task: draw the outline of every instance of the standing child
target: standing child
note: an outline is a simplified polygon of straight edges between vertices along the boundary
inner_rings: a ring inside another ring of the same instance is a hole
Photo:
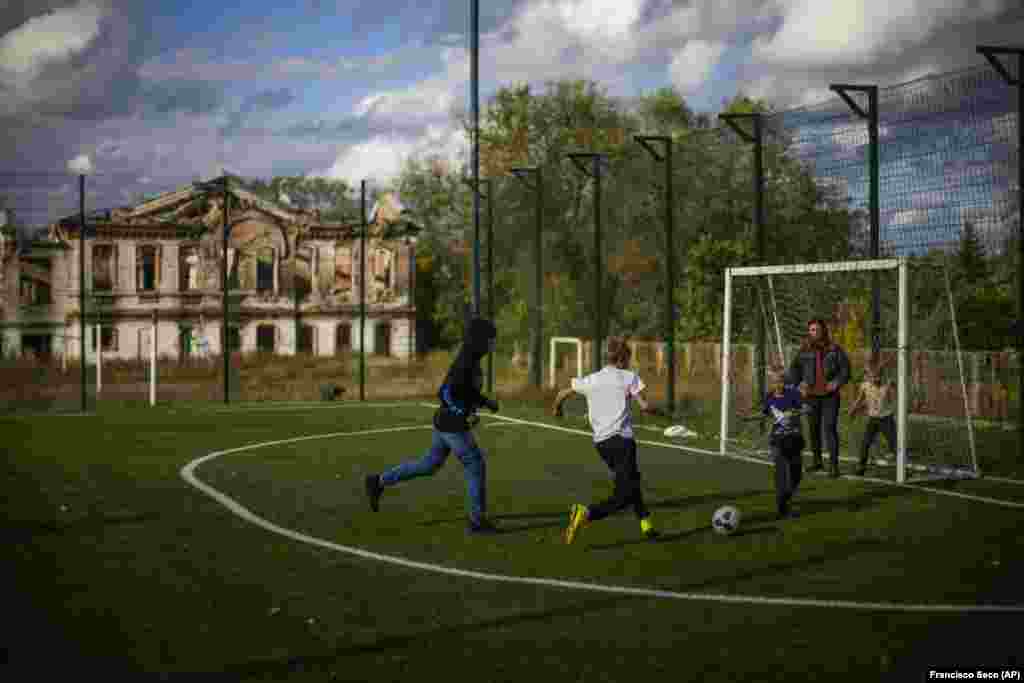
[[[468,530],[472,533],[493,533],[498,530],[486,517],[486,462],[484,453],[476,443],[471,428],[475,423],[477,409],[482,406],[498,412],[498,402],[481,395],[482,379],[481,361],[486,354],[493,351],[496,337],[496,329],[490,321],[475,317],[470,323],[464,343],[438,392],[441,405],[434,415],[432,441],[429,451],[420,459],[400,464],[380,474],[369,474],[364,481],[370,508],[375,512],[379,510],[379,500],[384,489],[405,480],[436,474],[453,450],[464,466],[468,501]]]
[[[768,372],[768,391],[764,399],[762,414],[773,419],[769,440],[771,453],[775,464],[775,479],[777,499],[777,513],[779,519],[791,518],[797,516],[790,508],[790,503],[802,478],[802,451],[805,445],[802,433],[800,416],[806,412],[799,389],[794,385],[784,385],[784,371],[780,368]]]
[[[552,412],[557,417],[562,417],[562,403],[574,392],[586,398],[594,442],[599,455],[614,474],[614,493],[607,500],[590,506],[575,504],[570,507],[570,520],[564,536],[566,544],[571,544],[580,528],[585,524],[599,520],[631,506],[640,522],[642,532],[648,539],[659,536],[651,521],[650,514],[644,503],[637,460],[637,448],[632,429],[631,400],[635,399],[644,412],[654,412],[643,397],[645,385],[636,373],[628,370],[631,352],[626,340],[612,337],[608,344],[607,364],[602,370],[584,377],[571,379],[571,387],[558,392]]]
[[[881,365],[877,357],[871,357],[865,369],[865,381],[860,384],[857,395],[849,410],[849,416],[854,416],[862,407],[866,408],[868,419],[862,443],[857,475],[862,477],[865,473],[870,449],[879,432],[884,434],[888,445],[894,456],[897,448],[897,430],[895,418],[896,387],[890,382],[883,382],[881,378]]]

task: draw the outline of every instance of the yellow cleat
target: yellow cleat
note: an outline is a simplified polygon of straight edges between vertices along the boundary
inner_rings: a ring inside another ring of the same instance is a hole
[[[570,509],[570,518],[568,526],[565,531],[565,544],[572,544],[578,531],[588,520],[589,511],[586,506],[579,504],[573,504]]]
[[[644,536],[649,539],[655,539],[659,537],[660,533],[653,525],[653,524],[649,518],[645,518],[641,520],[641,531]]]

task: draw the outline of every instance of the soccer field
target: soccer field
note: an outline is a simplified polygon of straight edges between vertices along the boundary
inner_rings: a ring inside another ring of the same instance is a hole
[[[611,681],[922,680],[930,666],[1022,666],[1024,485],[1014,480],[1013,454],[994,441],[985,452],[990,471],[1008,477],[919,486],[807,475],[795,500],[799,519],[776,522],[771,468],[762,463],[712,454],[714,439],[665,440],[657,431],[638,431],[645,493],[663,538],[645,542],[631,513],[585,527],[572,547],[561,543],[569,504],[605,498],[612,485],[578,414],[557,422],[533,404],[506,401],[499,416],[485,415],[475,434],[488,455],[488,507],[503,533],[481,537],[466,535],[463,469],[454,455],[437,475],[385,490],[379,514],[368,511],[362,477],[423,453],[429,443],[431,407],[420,402],[109,408],[97,415],[4,418],[6,547],[15,574],[8,605],[8,666],[20,675],[48,681],[58,669],[124,680],[324,681],[335,680]],[[709,528],[712,512],[723,503],[737,505],[745,518],[736,536],[718,536]]]

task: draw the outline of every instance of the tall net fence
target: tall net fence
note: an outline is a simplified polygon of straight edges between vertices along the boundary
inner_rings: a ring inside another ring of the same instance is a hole
[[[736,121],[745,134],[700,117],[672,130],[670,186],[663,144],[658,158],[636,143],[632,136],[650,132],[627,113],[603,112],[554,131],[529,118],[510,123],[505,135],[484,115],[480,162],[493,199],[481,199],[482,310],[493,313],[500,331],[494,370],[496,390],[507,393],[531,386],[539,366],[544,389],[594,368],[595,337],[628,336],[654,401],[674,404],[683,420],[715,424],[720,387],[724,268],[745,265],[842,261],[871,257],[868,122],[837,95],[824,104],[764,115],[763,191],[756,190],[752,119]],[[231,233],[225,254],[221,226],[223,202],[215,191],[176,204],[189,182],[149,180],[145,197],[122,193],[117,187],[138,187],[126,179],[94,173],[86,179],[86,211],[99,232],[88,234],[87,292],[104,351],[101,397],[148,401],[147,339],[157,311],[157,400],[208,401],[239,400],[376,399],[433,395],[458,350],[473,289],[473,205],[463,165],[438,159],[414,163],[391,188],[372,187],[367,209],[390,189],[415,198],[409,222],[418,222],[422,231],[404,231],[402,213],[370,228],[364,255],[357,193],[322,200],[308,187],[243,183],[230,201]],[[979,420],[1009,426],[1019,415],[1018,360],[1007,322],[1016,317],[1019,196],[1018,115],[1012,90],[994,70],[983,66],[879,90],[879,256],[948,256],[962,341]],[[76,177],[48,181],[14,173],[3,176],[3,195],[24,221],[45,230],[67,217],[66,246],[53,251],[56,270],[75,267]],[[37,341],[10,294],[19,278],[6,258],[5,355],[22,356]],[[76,287],[66,282],[66,311],[56,305],[43,314],[56,339],[73,334]],[[569,161],[568,154],[583,151],[605,155],[599,208],[595,181]],[[672,199],[674,278],[668,283],[666,208]],[[228,263],[227,339],[221,341],[224,312],[221,260]],[[889,333],[890,315],[882,310],[879,330],[863,330],[864,339]],[[533,165],[523,182],[511,178],[511,167]],[[59,210],[48,205],[62,184],[68,187]],[[759,244],[755,207],[760,200],[765,218]],[[117,280],[113,290],[92,291],[104,278]],[[595,214],[600,215],[601,249],[594,244]],[[849,95],[862,110],[869,106],[863,93]],[[543,322],[538,344],[534,331],[538,309]],[[673,396],[668,383],[669,365],[675,365]],[[58,353],[55,360],[74,363],[74,354]],[[540,212],[541,249],[533,238]],[[221,348],[231,349],[226,373]],[[493,247],[487,233],[493,215]]]

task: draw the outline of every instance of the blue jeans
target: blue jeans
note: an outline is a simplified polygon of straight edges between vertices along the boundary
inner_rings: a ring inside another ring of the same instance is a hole
[[[443,465],[452,450],[463,464],[467,488],[469,517],[472,522],[476,523],[486,516],[486,462],[483,451],[479,448],[471,431],[461,432],[444,432],[434,429],[432,433],[432,441],[429,451],[418,460],[405,462],[386,471],[380,475],[380,483],[384,488],[412,478],[434,475]]]

